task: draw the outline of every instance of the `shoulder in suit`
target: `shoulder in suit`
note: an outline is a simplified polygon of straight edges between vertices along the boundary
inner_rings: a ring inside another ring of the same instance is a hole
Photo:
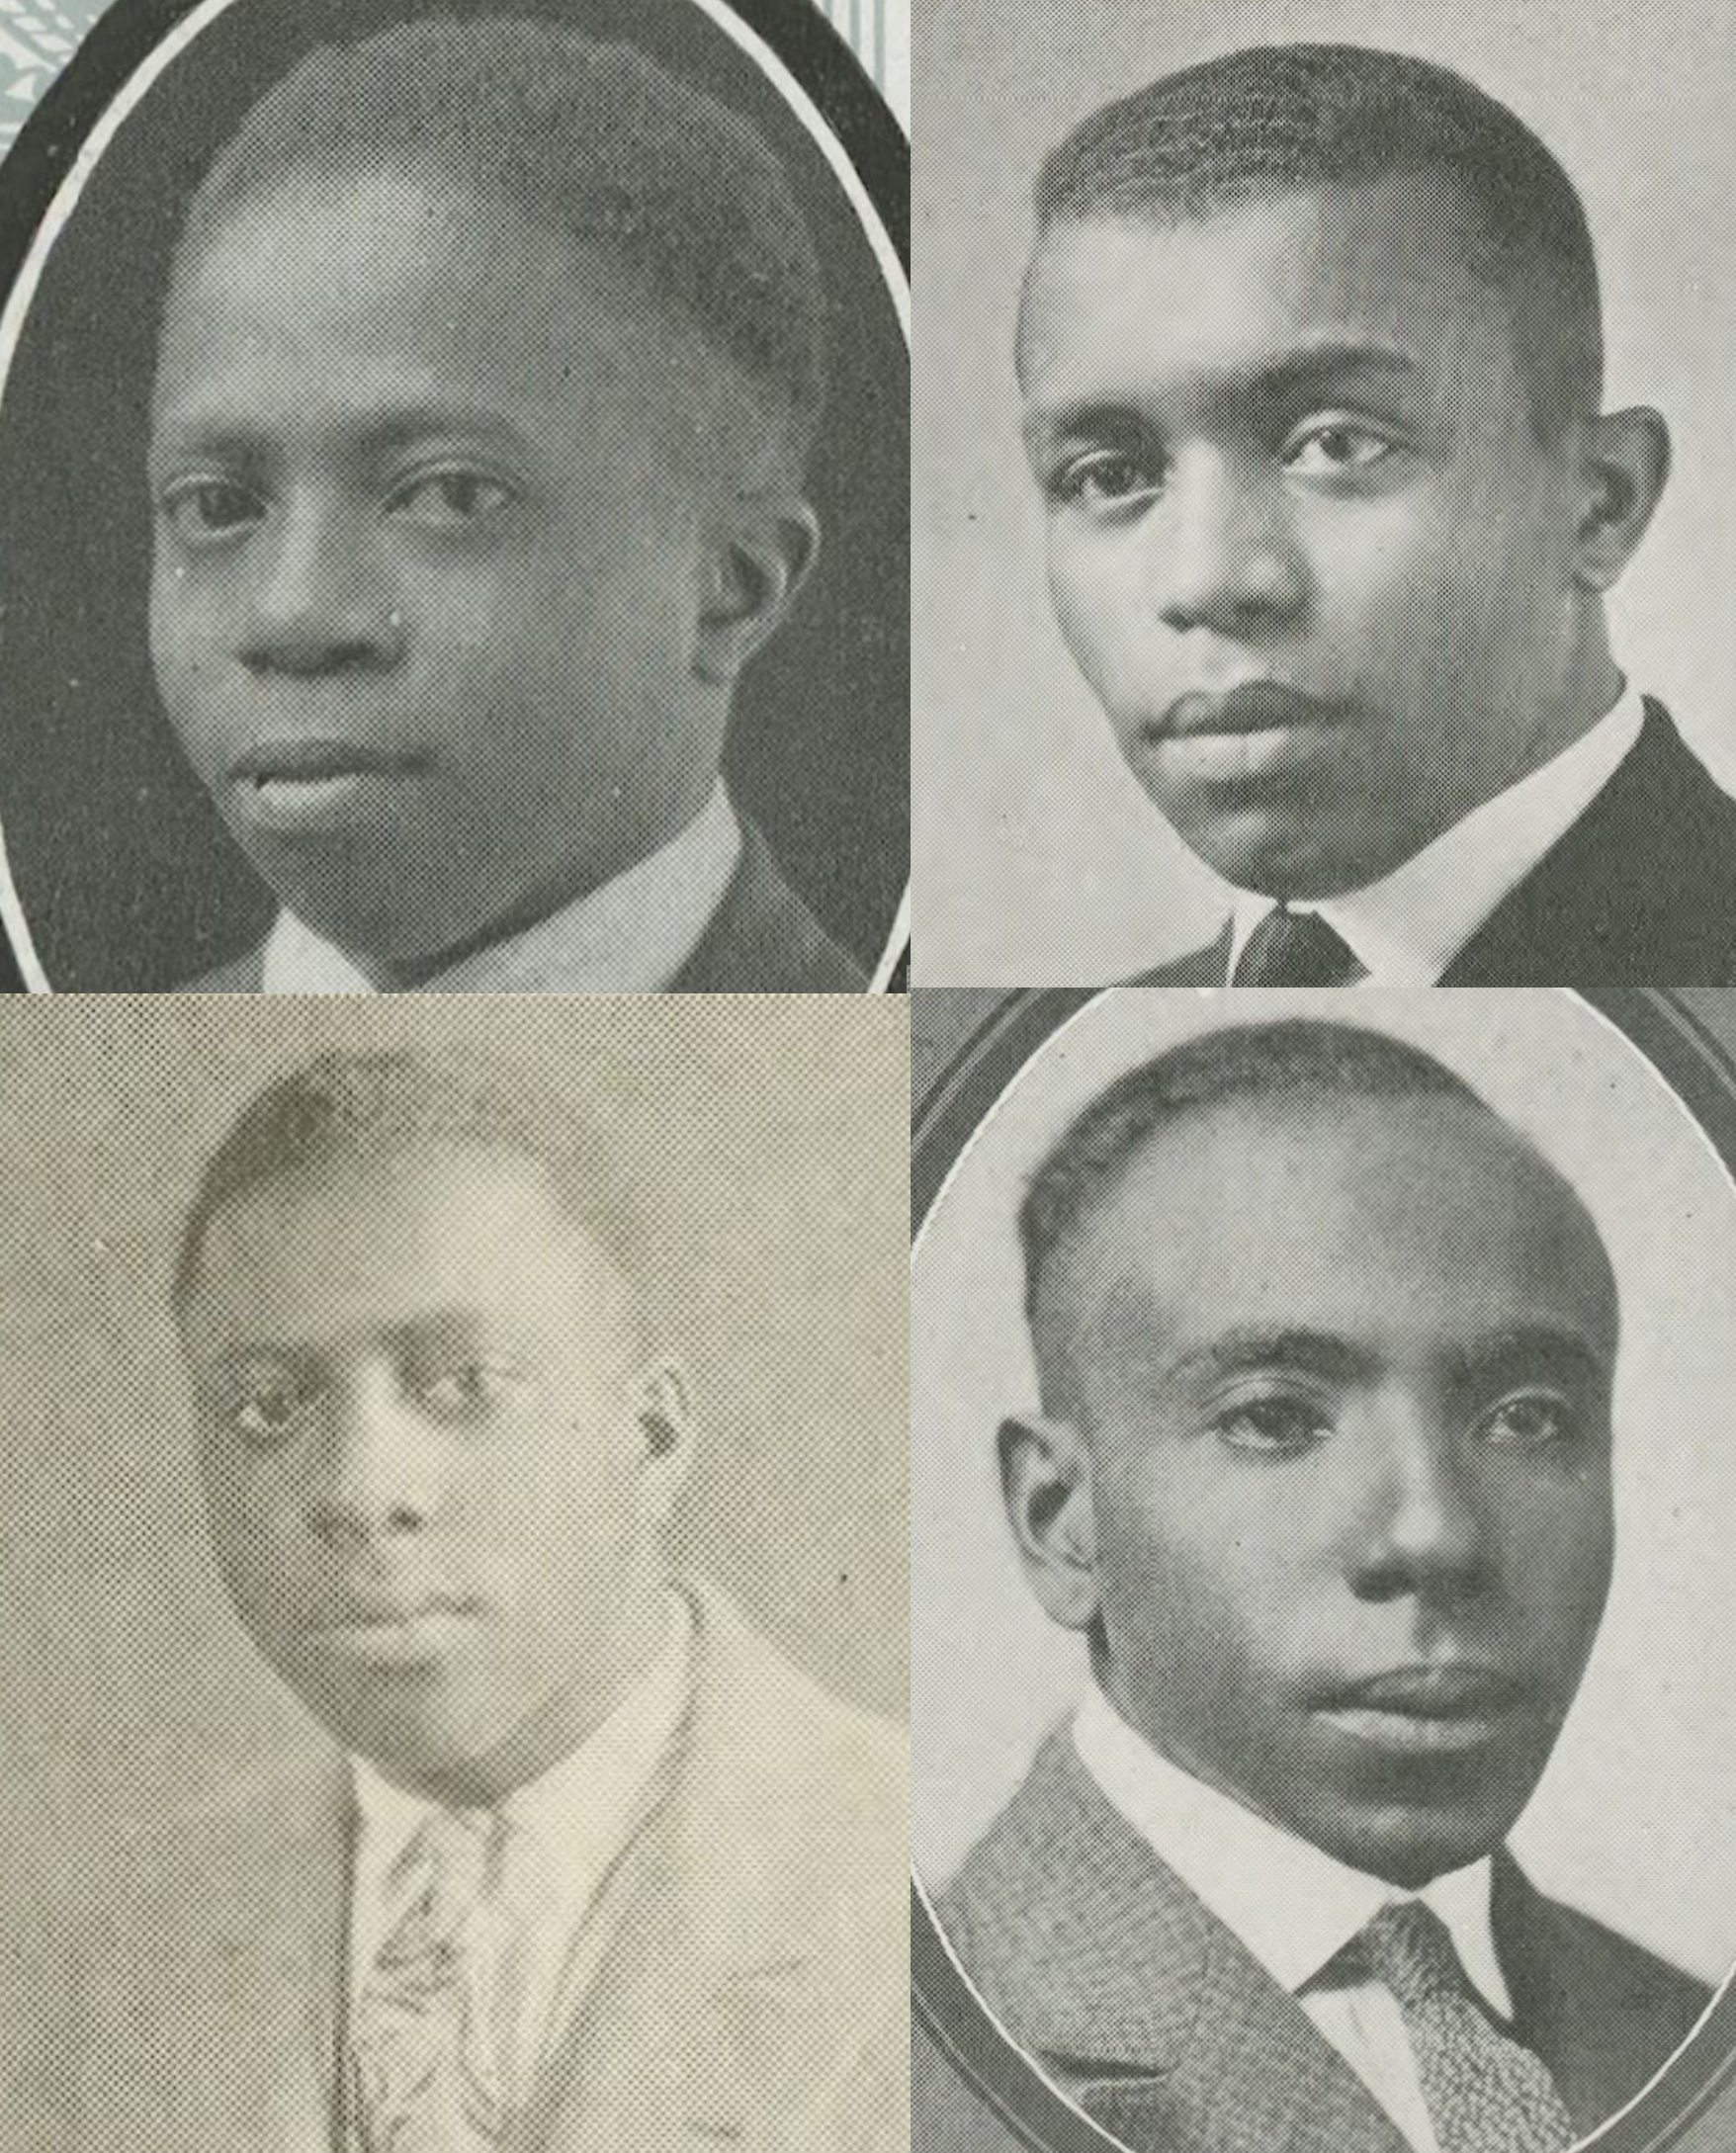
[[[712,991],[847,992],[864,990],[868,981],[860,966],[829,938],[809,906],[787,882],[758,826],[743,818],[743,849],[729,890],[700,942],[672,984],[675,990]]]
[[[1648,699],[1641,736],[1602,793],[1462,948],[1441,980],[1442,986],[1707,986],[1736,984],[1736,802],[1722,792],[1681,737],[1663,705]],[[1213,944],[1130,981],[1139,986],[1225,985],[1230,943],[1228,929]]]
[[[743,849],[723,901],[671,987],[677,991],[854,992],[867,987],[866,976],[855,960],[830,939],[807,904],[787,882],[758,826],[743,818]],[[179,991],[194,993],[261,992],[264,947],[262,943],[189,981]]]
[[[940,1922],[972,1981],[1008,2034],[1106,2130],[1136,2153],[1407,2153],[1400,2134],[1346,2062],[1238,1939],[1147,1846],[1096,1787],[1064,1728],[1047,1741],[1019,1792],[969,1856],[939,1904]],[[1689,2034],[1707,1991],[1645,1951],[1536,1893],[1506,1856],[1498,1867],[1495,1926],[1522,2035],[1544,2058],[1576,2122],[1588,2132],[1637,2092]]]
[[[570,2042],[555,2061],[540,2153],[711,2153],[725,2140],[749,2153],[890,2153],[909,2146],[909,2108],[865,2114],[859,2094],[892,2083],[887,2027],[906,2016],[908,1992],[908,1750],[903,1734],[830,1698],[750,1628],[720,1592],[694,1584],[699,1640],[694,1696],[668,1805],[632,1859],[616,1934]],[[347,1772],[323,1754],[305,1766],[238,1786],[152,1830],[72,1880],[32,1957],[0,1949],[0,2110],[34,2153],[299,2153],[331,2144],[346,1948],[350,1808]]]

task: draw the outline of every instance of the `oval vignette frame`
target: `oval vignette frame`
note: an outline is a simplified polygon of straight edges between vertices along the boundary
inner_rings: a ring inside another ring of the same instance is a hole
[[[902,358],[906,425],[911,349],[909,142],[857,56],[813,0],[674,0],[666,12],[689,11],[700,47],[712,43],[723,64],[691,70],[703,86],[731,68],[749,69],[803,150],[791,182],[816,227],[832,309],[832,388],[842,404],[851,382],[850,311],[837,303],[844,279],[826,256],[826,222],[848,225],[850,289],[886,305],[874,335]],[[113,0],[37,105],[0,166],[0,445],[5,441],[5,409],[47,264],[131,112],[149,102],[161,78],[216,22],[267,0]],[[0,991],[169,990],[221,956],[232,939],[209,930],[221,899],[183,897],[181,939],[154,916],[152,891],[173,883],[184,855],[134,836],[125,848],[140,886],[117,885],[91,909],[91,925],[63,933],[63,961],[43,963],[42,921],[57,909],[43,888],[69,856],[73,888],[100,874],[102,851],[133,803],[119,779],[107,791],[63,770],[49,782],[6,789],[46,796],[63,811],[30,846],[0,825]],[[881,717],[848,789],[833,780],[773,831],[773,843],[806,893],[814,886],[800,866],[822,863],[834,880],[822,916],[864,957],[871,991],[903,990],[910,963],[908,554],[881,579],[904,604],[871,606],[852,619],[841,572],[832,605],[803,606],[815,649],[845,623],[876,676]],[[749,723],[733,728],[732,756],[749,813],[791,792],[778,758],[779,722],[795,709],[847,705],[848,651],[825,673],[780,664],[779,646],[803,651],[801,617],[758,662],[771,686],[742,694]],[[161,768],[188,798],[175,804],[196,844],[212,845],[214,882],[245,892],[251,878],[171,746],[166,721],[156,710],[138,717],[161,744],[107,757],[125,780]],[[101,965],[101,928],[123,918],[137,977],[67,979],[65,958]],[[897,881],[884,864],[890,847],[847,843],[871,785],[876,805],[868,825],[900,823]],[[832,499],[877,443],[865,423],[828,474]],[[803,728],[801,763],[820,772],[842,759],[819,724]],[[866,523],[833,546],[838,563],[862,562],[875,529]],[[159,983],[143,976],[168,953],[179,957],[178,977]],[[622,8],[599,0],[601,35],[622,30]],[[362,32],[415,8],[363,12]],[[291,59],[331,31],[309,27]],[[548,0],[526,0],[521,13],[560,13]],[[82,807],[94,793],[108,815],[107,826]],[[96,713],[99,725],[132,722],[114,710]],[[514,13],[513,0],[494,0],[494,12]],[[286,18],[301,20],[292,0],[281,0]],[[276,77],[260,75],[246,103]],[[0,586],[0,629],[11,592]],[[131,789],[152,814],[142,782]],[[41,750],[42,764],[70,760]],[[35,873],[19,870],[35,850]]]
[[[998,2141],[981,2133],[982,2110],[1007,2133],[1004,2144],[1040,2153],[1118,2153],[1121,2144],[1060,2092],[999,2026],[954,1957],[912,1861],[911,1880],[912,2039],[918,2044],[917,2106],[926,2065],[940,2078],[953,2074],[980,2112],[976,2129],[959,2116],[958,2146],[985,2153]],[[936,1069],[912,1076],[911,1248],[982,1122],[1050,1038],[1104,990],[1022,990],[999,997]],[[1681,1103],[1736,1180],[1736,1053],[1716,1039],[1675,991],[1667,990],[1578,990],[1575,996],[1613,1024]],[[1671,2153],[1719,2097],[1736,2086],[1736,1972],[1727,1971],[1695,2031],[1633,2101],[1584,2142],[1590,2153]],[[960,995],[960,1003],[981,1005],[991,997]]]

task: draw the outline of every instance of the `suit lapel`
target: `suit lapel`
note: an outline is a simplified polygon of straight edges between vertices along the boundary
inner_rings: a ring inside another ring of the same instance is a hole
[[[1227,985],[1234,923],[1227,919],[1214,942],[1125,983],[1137,987],[1221,987]]]
[[[293,1777],[240,1819],[217,1823],[190,1851],[191,1862],[148,1879],[150,1988],[111,2007],[99,1987],[92,2014],[114,2029],[100,2058],[90,2106],[99,2122],[92,2141],[142,2153],[222,2153],[244,2145],[253,2153],[326,2153],[333,2143],[339,2007],[345,1966],[350,1833],[346,1779],[329,1767],[308,1780]],[[135,1985],[131,1966],[114,1971]]]
[[[739,1677],[734,1616],[709,1593],[701,1604],[694,1698],[670,1764],[664,1795],[613,1885],[612,1938],[567,2042],[549,2073],[548,2097],[526,2135],[523,2153],[715,2153],[720,2144],[751,2149],[784,2141],[791,2083],[782,2067],[796,2054],[813,2010],[811,1941],[778,1922],[776,1890],[743,1881],[742,1864],[751,1859],[739,1821],[754,1814],[753,1778],[732,1691]]]
[[[1736,810],[1684,742],[1662,705],[1648,699],[1641,736],[1600,795],[1459,952],[1440,981],[1442,986],[1721,984],[1736,978],[1736,891],[1732,885],[1732,856],[1736,851]]]
[[[1018,2038],[1094,2120],[1137,2153],[1406,2153],[1405,2141],[1352,2069],[1238,1939],[1154,1852],[1096,1787],[1064,1731],[1049,1740],[997,1833],[1001,1872],[1016,1875],[1022,1975],[1016,2010]]]

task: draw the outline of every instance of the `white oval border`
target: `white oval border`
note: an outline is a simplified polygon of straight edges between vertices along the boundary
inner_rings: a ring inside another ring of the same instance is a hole
[[[1013,1092],[1055,1052],[1065,1053],[1065,1037],[1109,1003],[1134,993],[1166,998],[1178,993],[1223,1007],[1226,1023],[1240,1004],[1224,999],[1238,990],[1226,988],[1163,990],[1111,987],[1097,990],[1048,1031],[1031,1050],[975,1122],[935,1188],[922,1218],[911,1232],[910,1261],[912,1296],[923,1237],[956,1183],[968,1169],[972,1155]],[[932,1934],[983,2020],[998,2039],[1085,2127],[1107,2153],[1126,2153],[1126,2146],[1085,2110],[1011,2033],[977,1986],[940,1918],[935,1898],[911,1852],[911,1879]],[[1480,993],[1519,992],[1556,995],[1569,1001],[1618,1044],[1666,1098],[1736,1199],[1736,1165],[1727,1160],[1665,1072],[1615,1018],[1576,990],[1560,988],[1459,990]],[[1695,2041],[1709,2017],[1736,1981],[1735,1955],[1721,1977],[1710,1984],[1708,2000],[1690,2032],[1632,2097],[1584,2137],[1575,2139],[1566,2153],[1594,2153]],[[933,2023],[939,2015],[927,2012],[929,2035],[940,2047],[949,2067],[1022,2138],[1028,2138],[1034,2153],[1054,2153],[1048,2141],[1029,2135],[1038,2127],[1005,2105],[1000,2094],[983,2086],[963,2064]],[[943,1065],[929,1087],[932,1096],[956,1074],[967,1057],[981,1053],[981,1043],[966,1039]],[[1708,2111],[1693,2107],[1667,2122],[1666,2129],[1679,2133]],[[1731,2083],[1728,2074],[1707,2085],[1715,2093]],[[1436,990],[1387,990],[1430,997]],[[1448,1063],[1453,1072],[1474,1081],[1462,1067]],[[1691,1036],[1687,1051],[1703,1052]],[[1014,995],[1027,995],[1044,990],[1019,990]],[[1196,1036],[1190,1027],[1180,1039]],[[1012,1014],[1009,1006],[995,1012]],[[915,1798],[912,1767],[912,1805]]]
[[[106,107],[86,136],[37,229],[0,315],[0,404],[4,400],[18,345],[48,257],[76,208],[89,179],[125,120],[166,69],[214,20],[244,0],[202,0],[143,60]],[[910,282],[875,205],[842,144],[800,82],[766,41],[723,0],[680,0],[697,8],[752,60],[798,118],[837,179],[870,245],[898,316],[907,351],[911,353]],[[0,818],[0,915],[30,993],[55,993],[41,963],[14,880]],[[871,977],[868,992],[885,992],[911,938],[911,894],[908,874],[889,940]]]

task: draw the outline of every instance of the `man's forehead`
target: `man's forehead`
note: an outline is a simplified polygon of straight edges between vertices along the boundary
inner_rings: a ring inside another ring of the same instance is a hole
[[[509,194],[407,167],[326,175],[291,172],[217,210],[211,222],[192,231],[175,268],[159,340],[156,423],[189,430],[207,412],[242,414],[276,388],[329,404],[356,429],[414,404],[477,414],[532,431],[658,426],[658,437],[684,441],[764,434],[771,424],[767,398],[698,328],[608,248],[577,238]]]
[[[1511,1292],[1578,1308],[1590,1328],[1613,1327],[1614,1289],[1601,1236],[1579,1194],[1527,1140],[1479,1103],[1442,1093],[1386,1097],[1294,1097],[1234,1101],[1190,1111],[1146,1139],[1072,1234],[1061,1269],[1080,1313],[1125,1287],[1188,1299],[1207,1291],[1232,1295],[1267,1316],[1308,1295],[1323,1306],[1341,1298],[1353,1325],[1360,1279],[1385,1276],[1426,1315],[1431,1295],[1445,1285],[1462,1305],[1496,1309]]]
[[[1057,222],[1040,233],[1025,280],[1019,315],[1018,356],[1026,392],[1042,398],[1071,366],[1102,365],[1117,353],[1178,374],[1196,366],[1259,365],[1269,353],[1320,345],[1397,350],[1427,364],[1461,323],[1506,325],[1506,303],[1479,268],[1486,252],[1475,211],[1447,176],[1427,172],[1389,175],[1366,183],[1286,189],[1172,216],[1124,213]]]
[[[395,1280],[414,1296],[437,1279],[482,1283],[547,1277],[552,1260],[564,1272],[626,1282],[626,1262],[603,1218],[604,1204],[589,1207],[540,1161],[516,1149],[462,1141],[337,1154],[242,1187],[218,1205],[209,1223],[197,1274],[219,1301],[238,1301],[263,1288],[289,1286],[339,1302],[363,1281]]]

